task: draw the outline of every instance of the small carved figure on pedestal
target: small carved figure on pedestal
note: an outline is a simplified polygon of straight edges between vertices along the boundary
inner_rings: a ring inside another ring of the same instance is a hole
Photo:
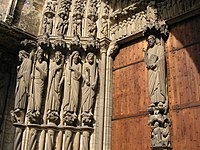
[[[28,96],[29,90],[30,77],[32,65],[32,61],[29,56],[29,55],[30,54],[23,50],[20,50],[19,53],[19,61],[21,61],[22,62],[20,66],[18,66],[17,80],[15,92],[15,105],[14,110],[11,111],[11,117],[14,122],[19,123],[23,123],[24,121],[24,117],[26,109]]]
[[[66,65],[62,78],[60,82],[60,87],[63,82],[64,82],[64,93],[63,106],[64,104],[63,110],[63,114],[64,122],[65,122],[70,125],[72,125],[76,119],[77,117],[76,113],[77,113],[78,104],[79,100],[79,92],[80,88],[81,76],[82,65],[80,61],[79,51],[74,51],[71,55],[69,59],[69,61]]]
[[[98,76],[98,69],[96,61],[96,56],[92,53],[88,53],[86,57],[86,61],[83,65],[83,71],[82,75],[83,79],[82,96],[82,113],[83,122],[85,125],[89,125],[92,123],[93,113],[93,112],[97,90]]]
[[[62,76],[63,69],[64,57],[60,51],[56,51],[53,60],[51,60],[49,70],[49,83],[47,91],[47,102],[48,104],[47,117],[50,122],[57,123],[60,119],[59,114],[60,106],[60,102],[61,96],[59,84]]]
[[[43,99],[44,83],[47,76],[47,63],[44,58],[44,50],[39,48],[36,52],[36,56],[34,61],[33,68],[31,75],[31,81],[30,94],[28,108],[27,117],[28,117],[30,122],[33,123],[38,123],[38,121],[41,111],[40,113],[42,100]]]
[[[171,146],[170,141],[170,124],[168,122],[164,122],[164,127],[162,129],[162,136],[163,146],[168,147],[170,147]]]
[[[153,127],[151,128],[153,128],[152,131],[152,139],[151,137],[152,141],[152,146],[154,147],[158,147],[162,146],[162,137],[161,133],[162,135],[161,129],[159,123],[160,122],[155,122]]]
[[[88,36],[91,37],[96,37],[97,31],[97,26],[95,20],[95,16],[94,15],[90,16],[90,18],[88,20]]]

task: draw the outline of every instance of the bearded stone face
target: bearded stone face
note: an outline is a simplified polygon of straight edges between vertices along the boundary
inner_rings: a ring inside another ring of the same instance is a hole
[[[55,61],[58,65],[61,61],[61,56],[60,52],[56,52],[55,55]]]
[[[44,53],[42,49],[40,50],[38,50],[37,55],[37,60],[40,62],[42,62],[43,57]]]
[[[156,41],[155,37],[150,35],[147,40],[148,41],[148,45],[151,47],[153,47]]]

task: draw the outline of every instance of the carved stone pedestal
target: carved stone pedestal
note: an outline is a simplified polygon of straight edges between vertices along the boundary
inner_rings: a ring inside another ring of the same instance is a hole
[[[152,147],[153,150],[172,150],[172,148],[170,147],[164,147],[160,146],[162,147]]]

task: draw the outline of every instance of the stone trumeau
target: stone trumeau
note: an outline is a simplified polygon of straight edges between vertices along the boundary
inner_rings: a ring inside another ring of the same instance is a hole
[[[112,88],[112,78],[114,62],[122,47],[127,44],[146,38],[146,43],[147,47],[140,51],[144,56],[141,62],[145,64],[148,75],[147,80],[148,84],[148,101],[150,105],[145,104],[147,109],[145,113],[149,120],[142,123],[150,126],[149,149],[158,150],[167,150],[173,148],[171,128],[173,124],[169,110],[170,101],[168,89],[168,81],[167,77],[168,73],[166,59],[166,45],[170,31],[168,27],[193,16],[199,14],[200,2],[195,0],[87,0],[1,0],[0,11],[0,104],[0,149],[13,150],[111,150],[112,138],[111,140],[112,122]],[[124,99],[119,102],[122,105]],[[122,114],[127,110],[121,110]]]

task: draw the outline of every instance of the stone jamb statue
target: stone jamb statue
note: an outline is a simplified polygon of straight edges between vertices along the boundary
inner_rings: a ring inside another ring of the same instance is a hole
[[[64,89],[63,108],[63,116],[64,120],[68,122],[70,124],[74,122],[74,121],[77,117],[76,113],[77,111],[79,99],[81,77],[82,65],[80,61],[80,56],[78,51],[75,51],[70,55],[69,62],[67,62],[63,75],[60,82],[60,87],[63,82],[64,82]]]
[[[22,123],[24,122],[24,115],[26,110],[27,102],[29,91],[30,76],[31,72],[32,65],[32,61],[29,56],[29,53],[24,50],[20,50],[19,53],[19,61],[23,62],[17,67],[18,71],[17,75],[17,79],[15,91],[15,105],[14,110],[11,111],[11,117],[13,121],[13,122]]]
[[[156,38],[154,35],[150,35],[147,40],[148,42],[148,46],[145,52],[145,57],[144,59],[147,66],[148,72],[149,90],[149,96],[151,100],[152,103],[157,104],[160,102],[163,102],[163,104],[166,100],[166,87],[165,68],[165,54],[164,47],[159,44],[156,40]]]

